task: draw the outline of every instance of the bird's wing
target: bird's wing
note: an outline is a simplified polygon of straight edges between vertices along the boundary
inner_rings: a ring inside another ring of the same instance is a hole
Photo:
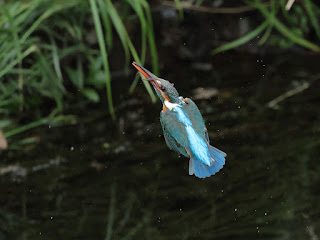
[[[173,150],[176,151],[185,156],[188,157],[188,155],[186,151],[184,146],[186,145],[188,140],[187,139],[185,130],[183,127],[176,119],[175,113],[171,111],[168,110],[164,112],[162,111],[160,114],[160,120],[165,140],[168,147]]]
[[[182,107],[182,108],[187,114],[192,123],[192,125],[195,130],[200,136],[204,138],[209,142],[208,134],[205,132],[207,132],[204,121],[200,112],[200,111],[194,102],[189,98],[185,98],[186,105],[185,103]]]
[[[205,140],[205,136],[204,129],[202,129],[202,133],[199,134],[193,125],[194,125],[189,117],[187,112],[182,107],[178,106],[173,109],[161,112],[161,123],[164,127],[164,131],[171,135],[174,140],[181,146],[178,150],[180,153],[183,148],[187,154],[191,157],[209,166],[211,165],[211,160],[210,153],[208,149],[208,144]],[[194,126],[198,126],[198,124]]]

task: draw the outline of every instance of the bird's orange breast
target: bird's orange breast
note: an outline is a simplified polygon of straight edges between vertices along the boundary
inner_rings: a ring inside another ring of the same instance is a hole
[[[164,105],[166,104],[163,104],[163,108],[162,111],[164,112],[168,110],[168,108]]]

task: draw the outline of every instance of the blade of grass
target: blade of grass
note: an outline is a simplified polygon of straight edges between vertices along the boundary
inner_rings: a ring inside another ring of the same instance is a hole
[[[80,86],[81,90],[84,86],[84,80],[83,71],[84,73],[83,69],[83,65],[82,60],[79,56],[77,59],[77,78],[78,86]]]
[[[42,81],[45,83],[46,87],[55,93],[54,95],[60,95],[61,98],[62,96],[61,94],[66,92],[61,80],[59,78],[55,73],[51,66],[51,61],[45,57],[47,56],[43,54],[39,51],[37,53],[38,58],[38,62],[40,66],[40,70],[42,73],[42,75],[46,81]]]
[[[301,46],[316,52],[320,52],[320,47],[315,44],[308,41],[298,36],[294,33],[281,22],[274,16],[270,14],[266,6],[261,3],[261,2],[256,0],[252,5],[258,9],[262,14],[274,27],[276,29],[283,35],[289,39],[293,42]]]
[[[268,21],[265,21],[258,27],[254,30],[242,37],[241,37],[238,39],[226,44],[219,47],[213,50],[212,53],[214,55],[218,53],[232,49],[244,44],[251,40],[260,34],[268,25]]]
[[[262,45],[266,42],[270,35],[272,31],[273,27],[272,25],[269,25],[266,31],[265,32],[265,33],[261,39],[259,40],[258,44],[261,45]]]
[[[153,27],[152,18],[148,2],[144,0],[140,0],[145,10],[147,19],[147,30],[148,28],[147,34],[149,45],[152,61],[153,71],[155,75],[159,75],[158,64],[158,59],[155,41],[154,38],[154,34]],[[146,83],[144,80],[143,83],[145,86],[153,102],[155,102],[157,98],[156,97],[149,83]],[[130,87],[129,92],[129,94],[133,92],[137,84],[139,79],[138,76],[137,74],[133,82]],[[140,62],[135,59],[138,63]]]
[[[111,78],[109,69],[109,65],[108,61],[107,52],[105,47],[105,43],[101,25],[100,18],[95,0],[89,0],[94,21],[95,27],[97,34],[100,51],[103,60],[103,64],[106,77],[106,88],[108,101],[109,111],[112,118],[112,120],[116,118],[113,105],[112,99],[111,82]]]
[[[195,4],[196,6],[200,6],[202,4],[203,0],[197,0]]]
[[[127,43],[128,36],[126,31],[123,25],[123,23],[120,17],[111,0],[106,0],[107,4],[106,5],[106,10],[108,13],[116,30],[122,44],[123,50],[124,48],[125,58],[125,68],[128,69],[127,67],[129,63],[130,59],[130,54],[129,47]]]
[[[36,85],[37,88],[40,93],[54,99],[56,103],[57,107],[54,111],[58,112],[62,112],[63,108],[63,96],[66,92],[66,91],[62,83],[56,75],[52,68],[51,63],[51,61],[47,59],[45,55],[38,51],[37,58],[37,64],[34,65],[33,68],[37,68],[40,70],[42,82],[41,83]]]
[[[258,43],[259,45],[263,45],[266,42],[270,35],[272,31],[273,27],[272,23],[271,25],[270,23],[262,38],[260,39]],[[275,16],[277,12],[277,10],[275,0],[271,0],[270,4],[271,8],[271,12],[273,16]]]
[[[28,130],[39,126],[42,125],[46,124],[50,121],[49,120],[48,118],[44,118],[39,120],[38,120],[25,125],[14,129],[5,133],[4,132],[4,137],[7,138],[11,137],[12,136]]]
[[[156,102],[157,99],[151,87],[149,82],[147,81],[142,81],[145,87],[151,98],[152,102]],[[140,61],[140,60],[131,41],[129,41],[128,44],[130,49],[132,53],[132,55],[135,61],[139,64],[141,64]]]
[[[175,3],[177,7],[179,15],[180,20],[183,20],[184,17],[183,8],[181,4],[181,1],[179,0],[174,0]]]
[[[120,33],[125,42],[129,49],[134,59],[137,63],[141,64],[140,58],[139,57],[134,46],[131,41],[129,36],[125,28],[121,19],[113,5],[110,0],[107,0],[108,6],[108,10],[112,21],[114,26],[119,34]],[[156,97],[151,87],[149,82],[145,81],[143,81],[144,86],[145,84],[146,89],[150,96],[153,102],[157,101],[156,100]]]
[[[13,37],[13,41],[16,53],[19,60],[18,64],[18,68],[21,69],[22,67],[22,49],[20,40],[17,26],[16,26],[15,22],[12,17],[10,11],[8,11],[6,7],[3,7],[5,13],[8,18],[9,22],[9,31],[10,29]],[[23,75],[21,71],[18,75],[18,85],[20,100],[20,110],[22,110],[23,106]]]
[[[158,56],[156,46],[154,35],[154,32],[152,18],[151,11],[148,2],[144,0],[142,0],[145,10],[147,19],[147,26],[148,32],[147,30],[149,46],[152,60],[152,65],[154,74],[157,75],[159,74],[158,60]]]
[[[311,22],[313,26],[317,36],[320,40],[320,29],[318,21],[318,17],[314,11],[313,10],[314,8],[318,8],[309,0],[304,0],[307,13],[309,16]]]
[[[108,49],[109,50],[113,49],[112,48],[112,43],[113,39],[112,28],[108,14],[108,12],[104,10],[107,10],[106,3],[102,0],[98,0],[99,10],[100,8],[100,14],[103,20],[104,25],[105,29],[105,37]]]
[[[29,21],[33,21],[32,13],[36,11],[34,10],[39,6],[40,2],[41,1],[31,1],[28,3],[22,3],[17,1],[14,6],[12,4],[9,10],[10,11],[11,11],[12,16],[17,26],[21,26],[20,25],[23,27]]]
[[[113,226],[115,217],[116,195],[116,186],[114,183],[111,187],[111,193],[109,209],[108,220],[107,229],[106,233],[105,240],[111,240],[112,233],[113,229]]]
[[[140,21],[141,29],[141,52],[140,59],[142,64],[144,64],[146,55],[147,39],[146,35],[147,31],[147,27],[146,18],[143,11],[140,0],[139,0],[132,2],[133,1],[128,1],[128,2],[135,11],[137,14]]]
[[[76,2],[70,1],[67,2],[62,4],[56,5],[54,5],[49,9],[42,14],[32,25],[22,36],[21,39],[21,43],[24,43],[29,36],[34,32],[41,23],[55,13],[67,8],[74,7],[76,4]]]
[[[0,78],[9,72],[10,72],[10,70],[14,68],[14,66],[18,64],[21,60],[30,54],[36,51],[37,51],[37,47],[35,45],[31,45],[30,47],[23,52],[22,52],[21,56],[15,59],[11,62],[3,69],[0,72]]]
[[[51,53],[53,65],[55,70],[56,74],[62,83],[63,79],[63,78],[61,70],[59,55],[57,46],[55,41],[51,34],[50,36],[49,34],[52,50],[51,48]]]
[[[67,48],[63,49],[60,50],[60,58],[63,59],[63,58],[68,56],[68,55],[80,53],[94,54],[98,54],[100,52],[96,50],[87,49],[87,48],[83,43],[79,43],[79,44],[74,45]]]

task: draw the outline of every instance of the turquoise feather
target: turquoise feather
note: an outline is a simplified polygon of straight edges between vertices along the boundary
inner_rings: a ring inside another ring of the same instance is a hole
[[[210,145],[206,132],[205,124],[198,108],[190,99],[187,99],[188,104],[182,102],[181,107],[175,107],[174,109],[160,112],[160,120],[163,130],[165,139],[168,147],[184,155],[190,157],[189,170],[190,175],[194,174],[196,176],[200,178],[208,177],[215,174],[224,166],[226,154],[222,151]],[[214,163],[210,162],[213,157]]]
[[[179,95],[173,84],[166,80],[159,78],[143,67],[134,62],[133,64],[140,73],[146,77],[148,81],[150,81],[160,99],[164,105],[163,111],[160,114],[160,120],[166,143],[170,149],[175,151],[189,158],[189,174],[202,178],[208,177],[215,174],[224,167],[225,161],[226,153],[210,145],[210,142],[207,130],[201,114],[197,106],[191,99],[179,97]]]

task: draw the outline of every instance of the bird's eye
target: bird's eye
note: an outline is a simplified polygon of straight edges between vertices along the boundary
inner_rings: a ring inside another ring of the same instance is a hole
[[[163,86],[160,87],[160,88],[162,91],[166,91],[166,88]]]

